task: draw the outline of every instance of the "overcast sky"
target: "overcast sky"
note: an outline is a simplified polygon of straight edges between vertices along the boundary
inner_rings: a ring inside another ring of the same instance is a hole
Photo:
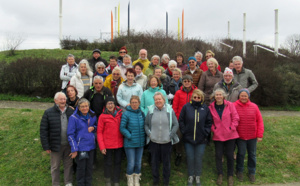
[[[169,33],[177,34],[179,17],[181,24],[182,9],[184,9],[185,15],[184,22],[185,28],[184,32],[186,37],[200,38],[204,40],[209,40],[227,37],[228,32],[227,27],[228,21],[230,21],[230,34],[232,39],[243,39],[243,13],[247,13],[247,40],[255,41],[261,43],[274,47],[275,19],[275,9],[279,9],[279,45],[282,45],[287,36],[293,34],[300,32],[300,1],[296,0],[254,0],[250,1],[232,0],[213,0],[209,1],[195,0],[130,0],[130,7],[131,11],[130,18],[130,27],[136,31],[152,31],[158,29],[166,30],[166,11],[169,15]],[[21,35],[25,40],[19,49],[46,48],[59,48],[59,0],[0,0],[0,40],[1,44],[0,49],[3,49],[3,44],[8,34],[13,35]],[[110,12],[120,3],[120,26],[121,32],[127,32],[127,13],[128,1],[106,0],[63,0],[63,36],[71,36],[71,38],[80,38],[92,40],[100,38],[100,32],[101,30],[103,39],[109,39],[111,26],[110,21]]]

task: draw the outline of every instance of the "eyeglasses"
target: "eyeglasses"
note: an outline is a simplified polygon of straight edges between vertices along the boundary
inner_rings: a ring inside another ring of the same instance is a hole
[[[196,99],[201,99],[201,97],[194,96],[193,98]]]
[[[193,61],[188,62],[191,64],[192,63],[196,63]]]
[[[113,73],[113,75],[121,75],[118,73]]]
[[[121,51],[118,53],[126,53],[126,51]]]
[[[211,57],[213,56],[211,55],[207,55],[209,56],[205,56],[206,58]]]
[[[112,102],[108,102],[107,105],[113,105],[115,103]]]
[[[187,83],[192,82],[189,80],[185,80],[182,82]]]
[[[104,67],[99,67],[96,69],[104,69]]]

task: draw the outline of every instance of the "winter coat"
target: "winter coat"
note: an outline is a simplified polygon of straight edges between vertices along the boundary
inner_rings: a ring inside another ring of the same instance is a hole
[[[154,69],[157,68],[158,68],[162,69],[162,73],[164,73],[165,69],[161,66],[158,65],[154,66],[151,62],[144,74],[148,77],[149,77],[149,76],[154,74]]]
[[[198,102],[193,101],[186,103],[182,108],[182,109],[180,113],[179,122],[180,130],[183,136],[182,138],[184,143],[199,144],[206,144],[207,142],[207,137],[210,133],[211,131],[212,119],[209,108],[202,102]]]
[[[106,81],[104,82],[104,86],[108,88],[112,91],[111,81],[113,80],[112,75],[111,73],[110,75],[106,77]],[[122,82],[126,81],[121,77],[121,80],[119,85],[118,85],[119,87],[122,83]]]
[[[234,101],[238,100],[239,91],[242,89],[242,86],[238,83],[233,80],[231,83],[230,89],[229,92],[226,84],[224,80],[224,79],[219,82],[220,83],[215,84],[214,89],[214,91],[219,88],[223,89],[228,95],[226,99],[227,100],[231,102],[236,102]]]
[[[77,91],[78,91],[78,95],[77,95],[80,99],[84,94],[84,85],[82,80],[81,79],[81,74],[78,69],[75,76],[73,76],[70,81],[70,85],[74,85],[72,86],[76,87]],[[89,77],[90,81],[90,86],[92,86],[93,74],[91,71],[87,71],[87,76]]]
[[[183,74],[188,68],[188,66],[184,63],[180,64],[182,65],[177,64],[177,68],[179,68],[181,70],[182,74],[183,76]]]
[[[105,99],[108,97],[112,97],[112,93],[108,88],[103,86],[100,92],[95,92],[95,90],[94,86],[91,86],[89,90],[86,91],[83,97],[90,101],[90,109],[94,111],[96,114],[97,118],[98,120],[98,118],[102,112],[104,107],[105,107]],[[95,98],[96,97],[98,98]]]
[[[120,126],[122,114],[122,109],[116,107],[117,113],[114,117],[112,114],[111,114],[106,110],[101,114],[98,120],[97,139],[99,146],[100,150],[107,149],[115,149],[123,147],[123,136],[120,131]]]
[[[178,90],[175,94],[173,101],[173,105],[172,106],[175,113],[177,117],[178,120],[182,107],[191,100],[192,94],[195,89],[197,89],[197,87],[192,84],[191,90],[189,92],[185,92],[182,85],[180,88],[180,90]]]
[[[239,136],[240,139],[247,140],[258,138],[262,138],[263,136],[264,130],[264,126],[262,116],[259,109],[257,105],[251,102],[250,100],[246,103],[245,104],[237,100],[234,104],[235,106],[240,119],[237,129]]]
[[[202,63],[199,68],[202,70],[204,71],[202,72],[206,72],[208,69],[207,65],[207,61],[206,61],[202,62]],[[217,68],[221,73],[221,70],[220,65],[219,64]]]
[[[154,103],[154,99],[153,97],[156,92],[161,92],[164,96],[166,100],[166,103],[168,103],[168,101],[166,93],[161,87],[157,87],[153,88],[149,87],[148,89],[144,91],[142,95],[141,102],[140,106],[142,111],[143,111],[146,116],[148,112],[148,106],[153,105]]]
[[[44,150],[50,150],[54,152],[58,152],[60,151],[61,143],[61,112],[57,105],[55,103],[54,106],[46,110],[43,115],[41,120],[40,127],[40,137],[42,146]],[[67,107],[65,112],[69,121],[69,117],[73,114],[74,110],[72,108],[68,107]]]
[[[74,64],[71,69],[71,72],[70,70],[68,62],[67,64],[63,65],[60,72],[60,78],[62,81],[62,87],[61,87],[62,89],[66,88],[72,77],[75,75],[78,68],[78,64],[74,63]]]
[[[132,110],[131,106],[127,106],[125,111],[122,116],[120,128],[120,132],[123,134],[124,138],[124,147],[127,148],[136,148],[145,146],[145,132],[144,127],[145,115],[139,107],[137,110]]]
[[[139,96],[140,100],[142,97],[143,91],[141,86],[137,83],[134,82],[132,86],[128,86],[127,81],[124,81],[119,87],[117,94],[117,100],[120,105],[122,109],[126,107],[130,102],[130,99],[132,95],[136,95]]]
[[[101,57],[100,57],[96,59],[93,57],[92,58],[88,60],[90,68],[91,68],[92,72],[96,72],[95,65],[97,62],[103,62],[107,68],[108,64],[107,61]]]
[[[84,151],[90,151],[96,148],[95,137],[95,133],[97,130],[97,119],[95,113],[90,110],[88,113],[91,116],[88,120],[84,118],[80,115],[80,112],[77,107],[75,111],[71,117],[69,119],[67,133],[69,143],[71,147],[71,152]],[[92,132],[88,132],[88,127],[94,127],[94,129]]]
[[[147,78],[148,80],[147,76],[142,73],[140,74],[142,75],[138,75],[135,77],[136,83],[140,84],[140,86],[141,86],[143,90],[145,90],[147,85]]]
[[[179,138],[176,133],[179,127],[177,119],[175,114],[173,110],[171,105],[167,104],[165,104],[166,110],[166,115],[168,119],[170,128],[169,134],[171,139],[171,144],[173,145],[179,142]],[[150,142],[151,128],[152,127],[151,122],[153,116],[153,112],[156,106],[154,105],[152,105],[148,107],[148,111],[149,110],[146,116],[145,123],[145,131],[147,136],[146,141],[147,145]]]
[[[190,69],[189,69],[185,71],[184,71],[183,75],[188,75],[192,76],[193,80],[193,84],[197,87],[198,87],[198,83],[203,73],[204,72],[200,69],[198,68],[196,68],[193,74],[191,73]]]
[[[242,70],[238,75],[235,69],[233,69],[234,79],[237,82],[244,88],[246,88],[248,89],[250,93],[254,91],[257,88],[258,84],[257,80],[256,80],[255,76],[252,71],[243,67],[242,66]]]
[[[142,63],[144,67],[143,68],[143,73],[145,74],[146,71],[150,64],[150,61],[147,59],[143,60],[139,58],[140,59],[138,59],[132,63],[132,67],[133,66],[138,62]]]
[[[239,138],[239,136],[237,130],[236,131],[238,124],[239,120],[239,116],[233,103],[232,103],[228,101],[224,100],[224,108],[221,119],[215,107],[215,102],[211,103],[209,107],[213,119],[213,123],[211,129],[214,134],[212,139],[215,141],[225,141],[233,139]]]
[[[207,70],[207,71],[203,73],[198,84],[198,89],[202,90],[205,94],[205,102],[208,106],[210,102],[210,96],[213,92],[214,87],[216,83],[220,82],[223,78],[223,73],[217,70],[215,76],[213,76],[210,70]]]
[[[168,86],[171,80],[171,78],[165,74],[161,74],[163,75],[160,77],[161,84],[162,83],[163,88],[167,93],[168,89]]]

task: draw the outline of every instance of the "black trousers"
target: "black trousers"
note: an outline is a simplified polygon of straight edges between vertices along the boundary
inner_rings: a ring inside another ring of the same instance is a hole
[[[115,183],[119,183],[120,177],[121,168],[122,154],[123,151],[121,150],[124,148],[120,148],[116,149],[106,149],[106,155],[104,155],[104,174],[105,178],[112,178],[112,181]],[[113,171],[113,177],[112,174],[112,169]]]
[[[215,150],[216,164],[218,176],[219,174],[223,174],[222,157],[224,153],[224,148],[225,150],[225,155],[227,159],[227,176],[233,176],[234,166],[234,157],[233,157],[235,145],[236,139],[231,139],[233,140],[223,141],[214,141],[215,145]]]
[[[91,186],[92,184],[93,163],[94,159],[94,151],[96,150],[92,150],[87,152],[89,157],[90,158],[79,160],[79,157],[81,152],[79,150],[76,158],[77,166],[77,172],[76,170],[77,176],[77,185],[80,186]]]
[[[159,182],[159,172],[160,162],[162,162],[163,166],[163,180],[164,184],[169,184],[170,173],[171,165],[171,155],[172,147],[171,142],[166,144],[161,144],[155,143],[151,141],[149,145],[150,150],[151,154],[151,165],[152,169],[153,181],[154,184],[158,184]]]

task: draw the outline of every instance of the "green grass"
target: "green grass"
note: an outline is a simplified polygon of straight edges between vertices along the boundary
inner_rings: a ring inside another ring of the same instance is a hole
[[[20,95],[4,94],[0,94],[0,100],[13,101],[31,102],[48,102],[52,103],[53,102],[53,98],[48,98],[32,97],[24,95]]]
[[[62,59],[66,59],[67,55],[72,53],[75,57],[75,59],[82,58],[90,59],[92,56],[92,50],[72,50],[52,49],[31,49],[29,50],[18,50],[16,51],[16,55],[12,56],[7,56],[5,51],[1,52],[0,53],[0,61],[12,62],[26,57],[41,58],[49,58]],[[118,56],[118,52],[103,51],[101,55],[101,57],[107,60],[108,61],[110,55],[114,55]],[[80,62],[77,59],[76,62]]]
[[[39,137],[39,128],[41,117],[44,112],[40,110],[24,109],[0,109],[0,142],[1,146],[0,151],[0,185],[51,185],[50,162],[50,158],[48,154],[42,150]],[[300,176],[300,117],[264,117],[265,127],[265,132],[263,141],[257,145],[257,177],[256,184],[281,183],[300,182]],[[212,144],[206,148],[205,156],[203,160],[203,169],[201,179],[202,185],[215,185],[217,175],[216,171],[214,153],[214,145]],[[184,161],[180,167],[174,167],[174,154],[172,154],[172,159],[170,185],[174,185],[179,186],[186,185],[187,175],[187,168]],[[103,157],[97,148],[98,154],[97,168],[94,172],[94,185],[103,185],[104,180],[103,163]],[[151,169],[147,162],[146,153],[143,159],[142,176],[141,185],[152,185]],[[121,185],[126,186],[126,181],[125,173],[126,169],[126,161],[122,161]],[[238,182],[235,177],[235,185],[249,185],[250,183],[246,177],[245,182]],[[223,185],[227,184],[225,178]],[[61,184],[63,179],[61,176]],[[224,166],[224,173],[226,171]]]
[[[260,107],[260,110],[266,110],[281,111],[300,111],[300,106],[292,106],[286,105],[288,106],[280,106],[264,107]]]

